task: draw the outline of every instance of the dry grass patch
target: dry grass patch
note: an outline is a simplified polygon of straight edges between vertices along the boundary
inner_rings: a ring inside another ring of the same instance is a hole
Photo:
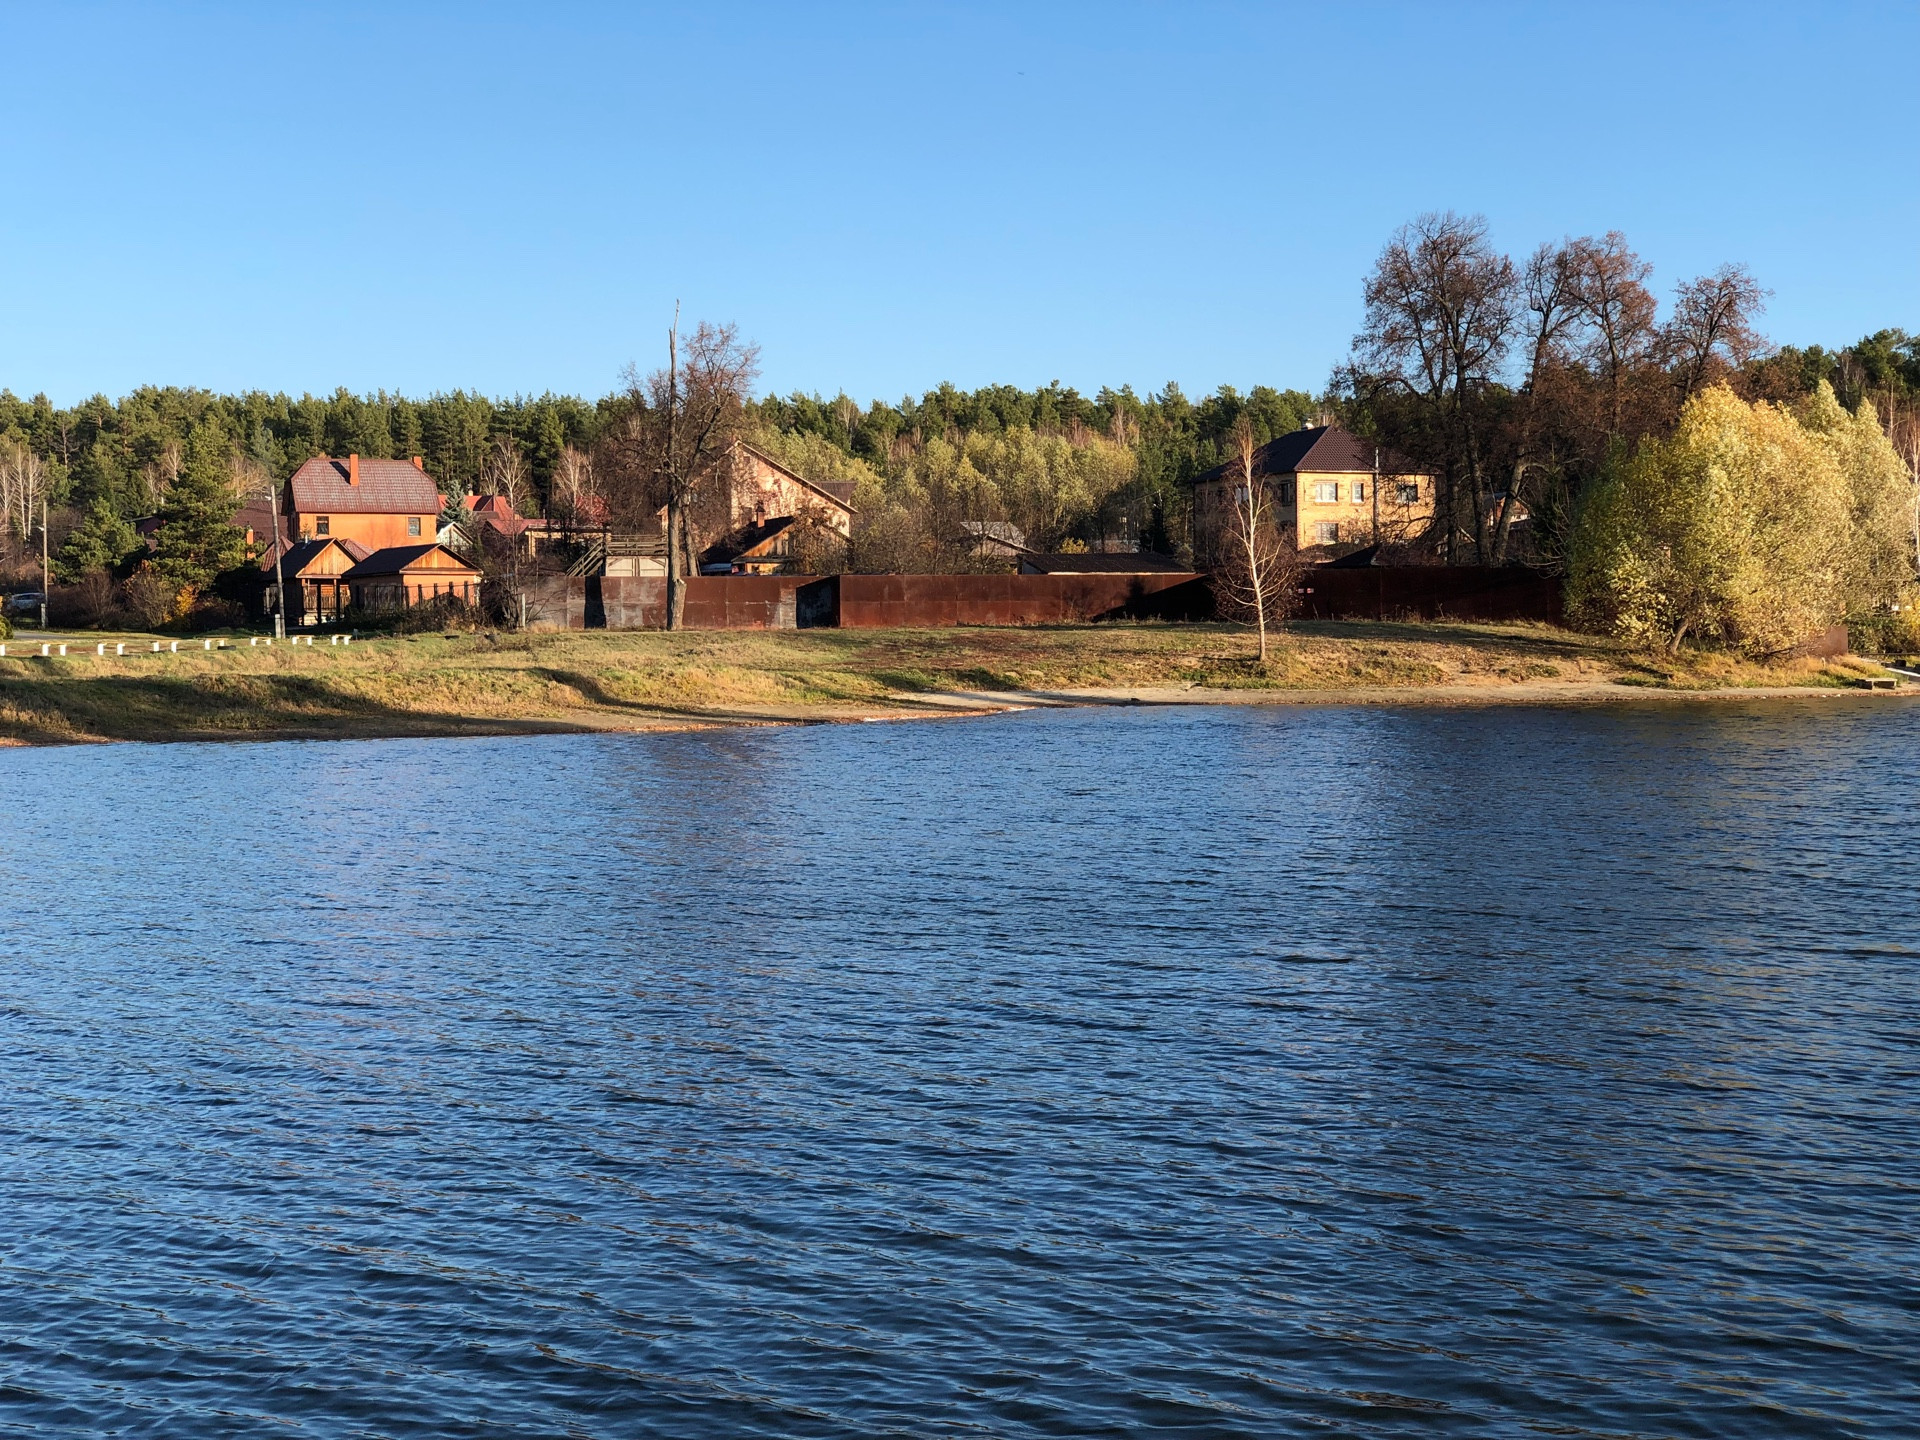
[[[1646,655],[1605,640],[1541,626],[1425,625],[1315,622],[1297,625],[1279,637],[1267,666],[1256,665],[1252,635],[1235,626],[1158,624],[880,631],[618,633],[393,637],[360,641],[350,647],[283,647],[0,661],[0,739],[29,743],[98,739],[178,739],[232,736],[463,733],[525,729],[646,728],[697,723],[822,719],[888,711],[901,693],[1189,687],[1302,691],[1593,682],[1685,689],[1847,685],[1878,668],[1865,662],[1796,660],[1762,664],[1712,652]]]

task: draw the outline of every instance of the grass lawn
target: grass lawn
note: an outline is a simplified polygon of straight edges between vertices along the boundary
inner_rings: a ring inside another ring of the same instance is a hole
[[[1500,687],[1523,681],[1675,689],[1846,685],[1878,668],[1858,660],[1755,663],[1711,652],[1647,655],[1605,640],[1543,626],[1307,622],[1276,638],[1267,666],[1255,664],[1253,637],[1237,626],[1138,624],[886,631],[504,633],[361,639],[346,649],[320,644],[203,651],[197,638],[176,653],[151,654],[148,636],[113,635],[130,643],[125,657],[93,655],[94,634],[69,634],[67,658],[14,658],[41,641],[33,631],[17,636],[0,662],[0,742],[41,743],[104,740],[505,733],[530,730],[665,728],[684,725],[850,719],[911,709],[910,696],[953,691],[1049,691],[1102,688],[1339,691],[1380,687]]]

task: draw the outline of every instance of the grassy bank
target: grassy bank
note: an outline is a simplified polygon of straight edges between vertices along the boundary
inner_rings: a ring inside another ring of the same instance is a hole
[[[1875,668],[1859,661],[1789,661],[1765,665],[1705,652],[1650,656],[1598,639],[1540,626],[1308,623],[1278,639],[1266,668],[1253,663],[1251,637],[1237,627],[1161,625],[907,631],[700,632],[434,636],[365,640],[345,649],[325,645],[95,657],[0,659],[0,739],[11,743],[487,733],[836,720],[916,712],[918,699],[948,692],[1056,692],[1086,689],[1216,689],[1256,699],[1250,692],[1394,690],[1492,694],[1501,687],[1618,687],[1618,691],[1845,686]]]

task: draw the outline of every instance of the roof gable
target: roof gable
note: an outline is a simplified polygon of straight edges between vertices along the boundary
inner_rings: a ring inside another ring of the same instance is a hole
[[[1426,473],[1393,451],[1337,426],[1316,426],[1297,430],[1270,440],[1255,451],[1255,475],[1268,476],[1321,472],[1407,474]],[[1237,470],[1237,462],[1229,461],[1196,476],[1195,484],[1224,480]]]
[[[438,488],[422,469],[410,462],[363,457],[343,459],[317,457],[300,466],[289,482],[289,510],[298,514],[405,514],[436,517],[442,508]],[[358,475],[358,484],[349,484],[350,460]]]
[[[756,447],[744,441],[735,441],[736,446],[749,456],[824,499],[836,508],[850,515],[856,513],[850,502],[855,488],[854,481],[815,482],[806,478]]]
[[[319,537],[292,543],[270,544],[258,564],[263,572],[277,572],[288,579],[308,577],[332,577],[341,575],[370,553],[365,547],[351,540],[334,537]]]
[[[361,580],[429,572],[460,575],[477,578],[481,572],[446,546],[431,542],[421,544],[391,547],[372,552],[345,573],[348,580]]]

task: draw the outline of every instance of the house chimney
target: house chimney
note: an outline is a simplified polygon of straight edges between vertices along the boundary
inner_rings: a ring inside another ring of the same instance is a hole
[[[351,453],[348,458],[347,483],[351,486],[357,486],[359,482],[359,456]]]
[[[424,465],[422,456],[416,455],[410,458],[413,465],[424,473]]]

